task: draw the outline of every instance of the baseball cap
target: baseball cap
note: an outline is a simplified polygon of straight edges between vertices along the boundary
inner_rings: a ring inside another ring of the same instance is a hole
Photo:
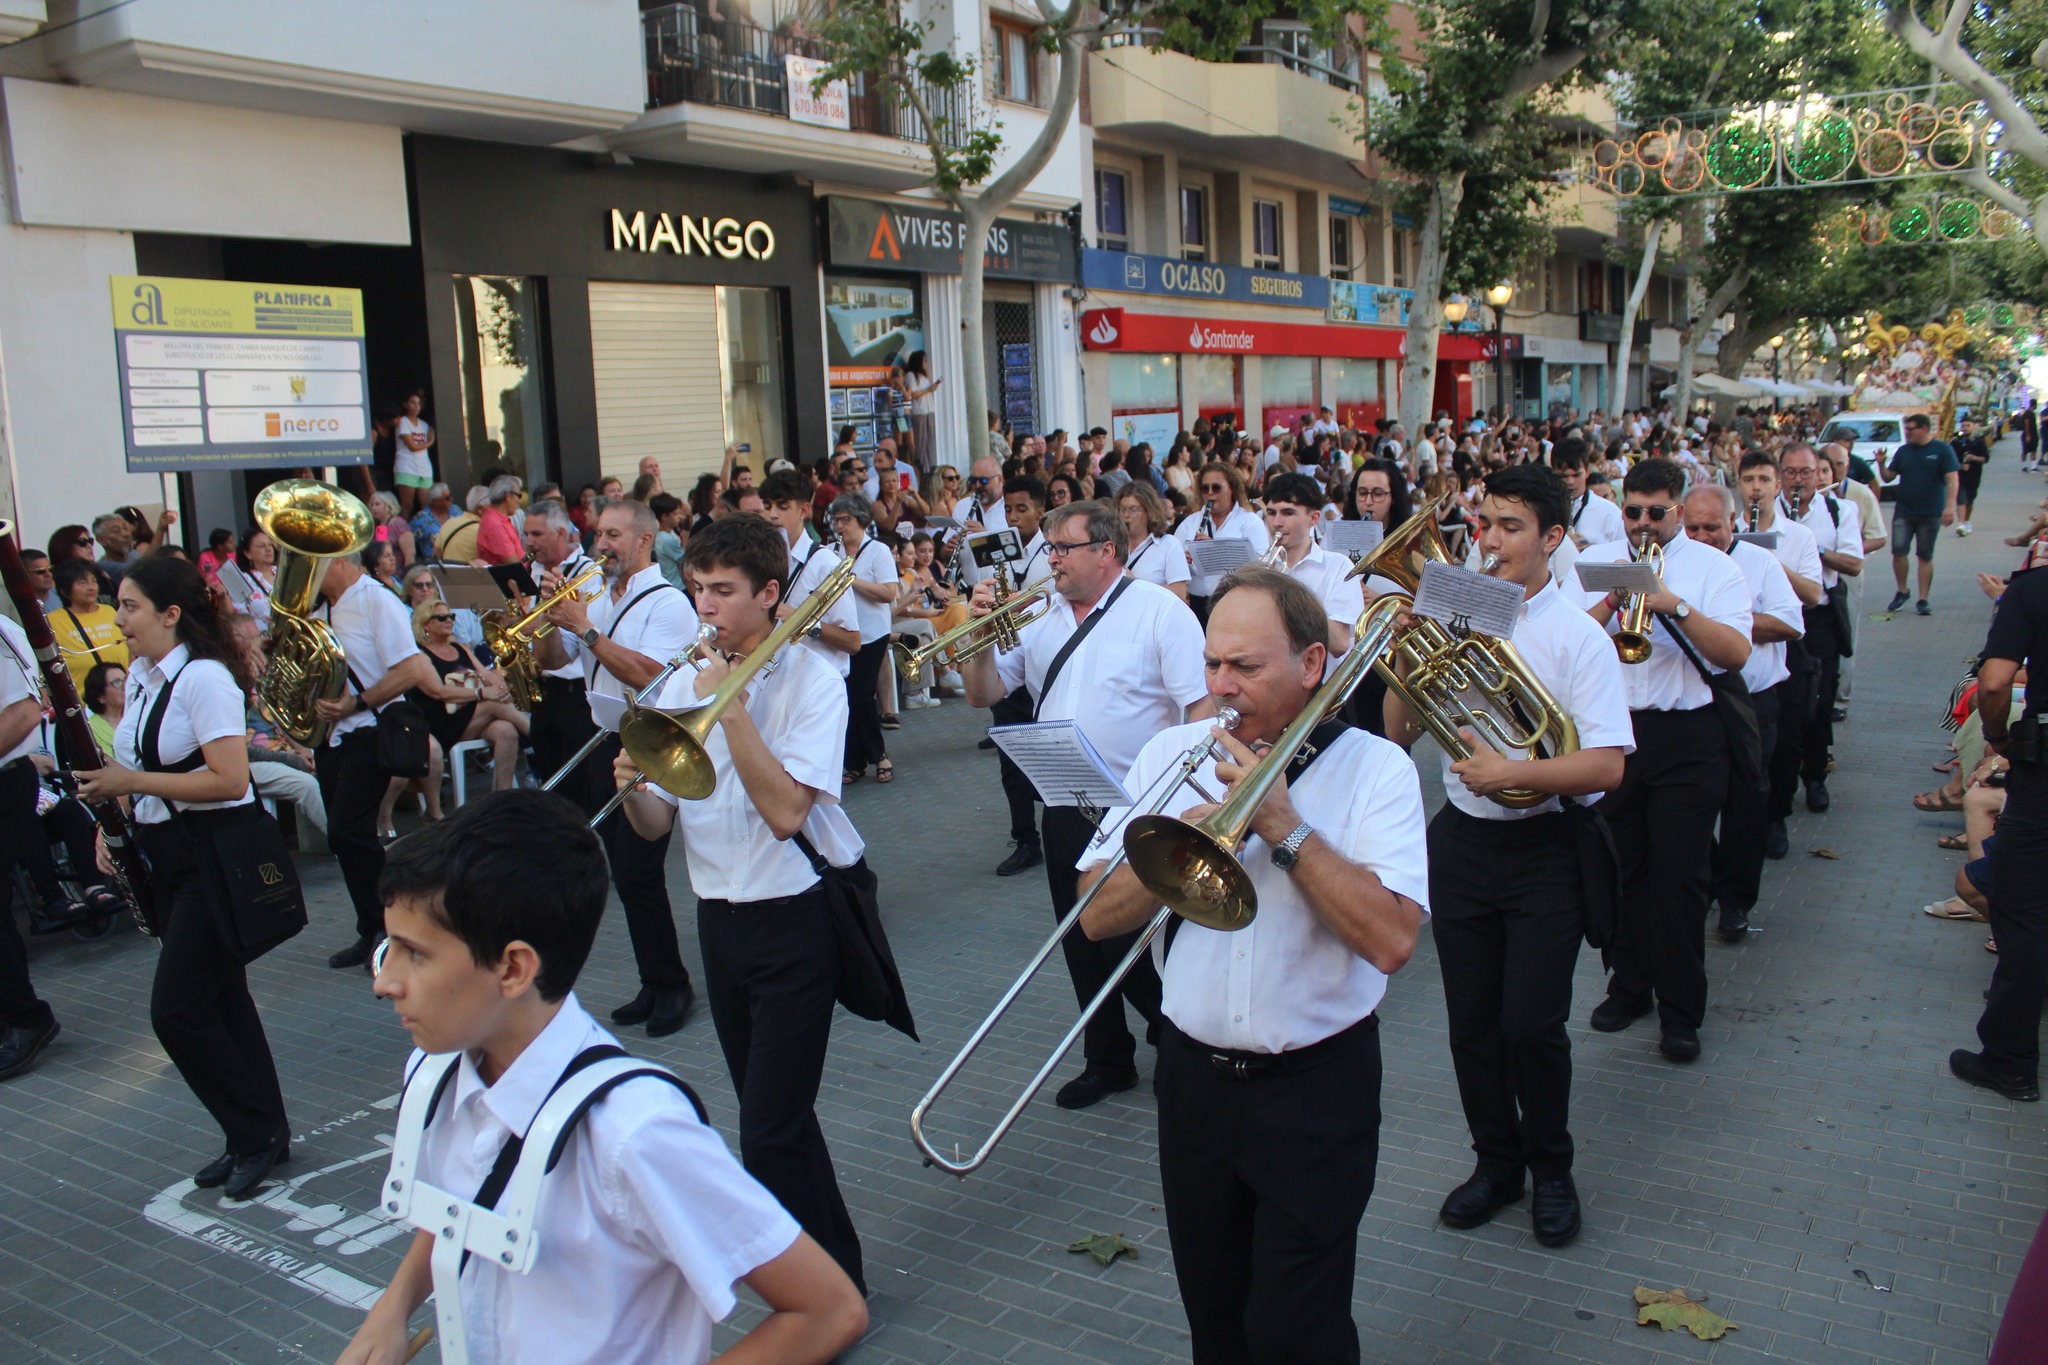
[[[766,469],[767,474],[772,474],[787,470],[792,470],[797,467],[788,459],[783,457],[777,457],[769,462]]]
[[[1275,423],[1268,433],[1270,438],[1278,438],[1289,434],[1287,427],[1283,424]]]

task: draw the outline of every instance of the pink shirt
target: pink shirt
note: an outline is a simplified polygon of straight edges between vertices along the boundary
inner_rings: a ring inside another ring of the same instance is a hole
[[[486,507],[480,512],[477,539],[477,557],[493,564],[511,564],[523,559],[525,551],[523,540],[509,517],[493,507]]]

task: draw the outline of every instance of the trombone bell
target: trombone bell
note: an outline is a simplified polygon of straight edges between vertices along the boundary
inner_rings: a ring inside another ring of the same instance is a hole
[[[1192,923],[1229,933],[1249,925],[1256,916],[1257,895],[1248,874],[1232,849],[1202,827],[1163,814],[1135,817],[1126,828],[1125,845],[1130,867],[1147,890]]]

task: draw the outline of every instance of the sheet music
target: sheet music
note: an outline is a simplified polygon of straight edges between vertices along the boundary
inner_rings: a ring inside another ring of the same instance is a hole
[[[238,608],[245,608],[256,593],[255,586],[233,561],[229,560],[222,563],[216,568],[217,577],[234,605]]]
[[[1323,545],[1331,551],[1344,554],[1354,562],[1377,547],[1384,539],[1384,527],[1378,521],[1362,520],[1355,521],[1340,520],[1324,522],[1320,528]]]
[[[988,735],[1031,781],[1046,805],[1098,810],[1132,805],[1130,797],[1074,720],[1056,720],[991,728]]]
[[[1648,564],[1631,562],[1605,564],[1581,561],[1574,566],[1582,588],[1589,592],[1598,593],[1620,592],[1627,593],[1653,593],[1658,591],[1658,579]]]
[[[1505,640],[1511,640],[1525,593],[1521,585],[1432,560],[1425,564],[1413,607],[1414,614],[1434,619],[1460,632],[1478,633]]]
[[[1190,590],[1198,596],[1208,596],[1223,576],[1254,559],[1250,543],[1239,538],[1215,539],[1189,541],[1185,546],[1190,560],[1191,578]]]
[[[1775,552],[1781,538],[1781,533],[1775,530],[1758,532],[1742,532],[1735,535],[1734,539],[1739,542],[1749,543]]]

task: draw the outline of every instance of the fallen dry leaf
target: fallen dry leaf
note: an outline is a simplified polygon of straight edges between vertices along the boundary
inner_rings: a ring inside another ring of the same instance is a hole
[[[1120,1256],[1127,1255],[1134,1259],[1138,1258],[1138,1248],[1129,1242],[1120,1233],[1110,1234],[1093,1234],[1067,1246],[1067,1252],[1076,1254],[1083,1253],[1091,1255],[1100,1265],[1107,1267]]]
[[[1810,855],[1830,860],[1839,860],[1840,855],[1831,848],[1822,847],[1810,850]]]
[[[1719,1340],[1726,1332],[1739,1329],[1738,1325],[1704,1308],[1705,1297],[1695,1298],[1683,1290],[1655,1290],[1639,1285],[1634,1292],[1638,1306],[1637,1325],[1656,1325],[1666,1331],[1682,1329],[1689,1331],[1699,1340]]]

